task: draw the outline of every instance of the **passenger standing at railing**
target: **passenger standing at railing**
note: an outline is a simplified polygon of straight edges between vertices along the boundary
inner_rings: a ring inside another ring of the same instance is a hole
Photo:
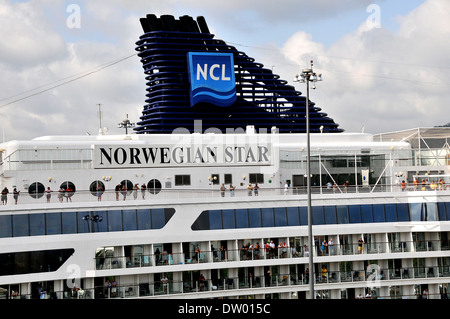
[[[224,184],[223,182],[220,188],[221,197],[225,197],[225,194],[226,188]]]
[[[349,185],[349,182],[347,181],[343,184],[344,190],[344,192],[347,193],[347,189]]]
[[[1,197],[2,205],[6,205],[7,203],[7,196],[9,192],[9,191],[6,186],[2,191],[1,193]]]
[[[13,196],[15,201],[15,205],[17,205],[18,201],[18,197],[20,193],[20,191],[18,191],[15,187],[13,191]]]
[[[145,199],[146,187],[145,183],[143,183],[141,187],[141,192],[143,201]]]
[[[322,268],[322,282],[326,282],[327,280],[327,274],[328,272],[326,267],[324,265]]]
[[[260,248],[259,242],[257,242],[254,248],[255,258],[255,259],[259,259],[260,250],[261,246]]]
[[[96,194],[98,201],[101,201],[101,197],[103,193],[103,189],[100,184],[98,184],[96,190]]]
[[[334,243],[332,238],[330,238],[328,242],[329,252],[329,254],[330,256],[334,255]]]
[[[137,193],[139,189],[138,184],[135,184],[133,188],[133,195],[135,201],[137,198]]]
[[[433,180],[430,185],[430,188],[432,191],[436,189],[437,187],[437,185]]]
[[[47,190],[43,191],[46,193],[46,202],[49,203],[50,203],[52,190],[51,191],[50,187],[48,187]]]
[[[327,243],[325,239],[322,241],[321,248],[320,246],[322,256],[323,256],[327,253],[326,252]]]
[[[359,254],[362,254],[363,250],[363,247],[364,241],[361,237],[358,242],[358,250]]]
[[[121,188],[121,184],[117,184],[115,187],[115,193],[116,201],[120,200],[119,199],[119,195]]]
[[[257,196],[258,196],[258,192],[259,188],[258,184],[256,183],[254,187],[253,186],[254,195]]]
[[[234,187],[231,183],[230,185],[230,196],[233,197],[234,197],[235,193],[235,185]]]
[[[225,246],[221,246],[220,251],[221,257],[221,261],[224,261],[226,258],[226,251],[224,247]]]
[[[125,183],[124,186],[123,184],[121,190],[123,197],[124,202],[126,200],[127,192],[127,187]]]
[[[65,192],[65,189],[61,186],[58,192],[58,198],[60,203],[64,202],[63,201],[64,196]]]
[[[167,293],[168,281],[168,279],[164,273],[162,279],[161,277],[161,281],[163,284],[163,289],[164,293]]]
[[[65,191],[65,194],[67,202],[70,202],[68,201],[72,202],[71,198],[73,195],[73,189],[69,188],[71,187],[69,185]]]
[[[250,183],[247,188],[248,194],[248,196],[252,196],[253,187]]]
[[[439,190],[443,190],[444,188],[444,184],[445,184],[443,180],[440,178],[438,181],[438,188]]]
[[[418,189],[419,183],[417,179],[415,178],[413,182],[414,187],[414,191],[417,191]]]

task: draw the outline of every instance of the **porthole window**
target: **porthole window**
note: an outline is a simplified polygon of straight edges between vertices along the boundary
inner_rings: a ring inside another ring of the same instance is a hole
[[[38,182],[35,182],[29,185],[28,192],[32,198],[33,198],[37,199],[42,197],[44,193],[45,189],[45,188],[43,184]]]
[[[71,197],[73,196],[76,191],[76,187],[75,186],[72,182],[68,181],[64,181],[60,186],[60,190],[64,189],[65,193],[64,192],[64,197],[68,200],[66,201],[71,201]]]
[[[105,186],[103,182],[98,180],[95,181],[90,184],[90,185],[89,189],[91,194],[94,196],[98,197],[102,195],[103,194],[105,190]]]
[[[125,184],[127,191],[127,195],[131,194],[133,187],[133,183],[129,180],[122,180],[120,184],[123,187]]]
[[[162,185],[160,181],[156,179],[151,179],[147,185],[147,187],[148,191],[152,194],[157,194],[161,191],[162,187]]]

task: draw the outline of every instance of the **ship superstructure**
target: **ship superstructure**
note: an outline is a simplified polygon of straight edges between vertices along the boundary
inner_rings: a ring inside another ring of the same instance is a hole
[[[450,209],[449,128],[422,128],[376,135],[344,132],[311,102],[311,159],[313,246],[308,242],[307,185],[305,117],[306,99],[262,65],[210,34],[204,19],[148,16],[140,21],[145,33],[137,43],[148,82],[148,99],[135,134],[86,136],[46,136],[24,141],[11,141],[0,144],[0,186],[2,190],[0,212],[0,297],[5,298],[110,299],[115,298],[309,298],[310,281],[314,281],[316,298],[348,299],[359,298],[447,298],[450,279]],[[314,269],[308,269],[311,254],[314,260]]]

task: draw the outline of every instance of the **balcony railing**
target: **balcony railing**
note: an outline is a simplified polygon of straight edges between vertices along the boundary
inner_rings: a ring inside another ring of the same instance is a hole
[[[198,252],[155,254],[131,256],[107,257],[99,257],[95,258],[96,270],[127,268],[152,267],[174,265],[189,265],[202,263],[213,263],[243,261],[254,261],[272,259],[277,259],[304,258],[309,256],[309,250],[302,247],[282,247],[273,249],[260,248],[259,250],[255,249],[215,250]],[[313,249],[314,256],[318,258],[323,257],[350,255],[394,253],[401,253],[442,251],[450,249],[450,240],[431,240],[429,241],[382,242],[377,243],[363,244],[361,250],[359,243],[328,246],[326,250],[321,250],[320,246]],[[326,260],[318,259],[322,262],[326,262]]]
[[[153,297],[186,294],[200,294],[205,293],[204,298],[207,294],[216,293],[218,297],[225,291],[252,289],[248,294],[271,293],[268,289],[280,287],[293,288],[302,287],[309,288],[309,274],[286,273],[273,275],[228,277],[214,280],[210,279],[200,280],[170,280],[165,278],[155,281],[144,282],[137,284],[120,284],[109,286],[99,286],[89,289],[67,289],[63,291],[47,292],[43,295],[35,296],[15,293],[14,298],[22,298],[26,299],[37,298],[46,299],[50,298],[65,299],[103,299]],[[433,267],[408,267],[396,269],[388,268],[372,270],[351,270],[323,272],[318,272],[314,277],[317,291],[332,289],[328,284],[343,283],[360,283],[365,282],[372,292],[376,292],[376,287],[384,282],[389,286],[393,281],[404,280],[414,280],[420,278],[450,278],[450,266],[437,266]],[[402,298],[402,295],[390,296],[372,294],[372,298]],[[429,298],[444,298],[449,296],[436,295]],[[419,296],[414,295],[407,298],[418,298]],[[7,294],[2,298],[11,298]]]
[[[138,190],[137,191],[129,190],[125,192],[119,192],[112,190],[107,190],[100,192],[85,190],[77,190],[73,192],[61,192],[54,190],[50,193],[30,193],[26,191],[21,191],[16,197],[10,189],[6,197],[6,202],[0,206],[0,210],[5,209],[9,206],[27,204],[43,204],[51,207],[57,204],[83,203],[86,202],[123,202],[141,204],[146,202],[150,203],[155,200],[161,200],[168,199],[172,200],[205,199],[211,198],[218,199],[225,201],[237,198],[244,199],[249,199],[267,196],[278,196],[307,195],[306,187],[274,188],[270,188],[260,187],[257,193],[247,190],[246,186],[239,187],[232,192],[228,189],[224,192],[220,191],[219,186],[215,186],[210,188],[169,188],[149,190],[144,191]],[[450,187],[420,189],[409,186],[402,191],[401,186],[397,184],[393,185],[386,184],[382,185],[378,184],[375,188],[373,185],[367,186],[350,186],[346,188],[341,187],[338,189],[323,187],[312,187],[312,194],[332,195],[347,194],[367,194],[372,192],[383,193],[416,191],[427,195],[436,194],[445,194],[450,193]]]

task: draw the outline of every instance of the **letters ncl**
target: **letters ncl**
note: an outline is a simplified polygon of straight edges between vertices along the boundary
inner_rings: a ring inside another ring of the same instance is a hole
[[[210,67],[209,71],[209,75],[212,80],[217,81],[221,80],[224,81],[230,81],[231,79],[232,78],[226,76],[226,66],[227,65],[223,64],[221,66],[218,64],[214,64]],[[197,67],[196,80],[200,80],[200,75],[202,76],[204,80],[208,80],[208,64],[204,64],[203,69],[200,64],[197,64]],[[221,77],[217,76],[214,75],[214,70],[221,67],[222,72],[221,73]]]

